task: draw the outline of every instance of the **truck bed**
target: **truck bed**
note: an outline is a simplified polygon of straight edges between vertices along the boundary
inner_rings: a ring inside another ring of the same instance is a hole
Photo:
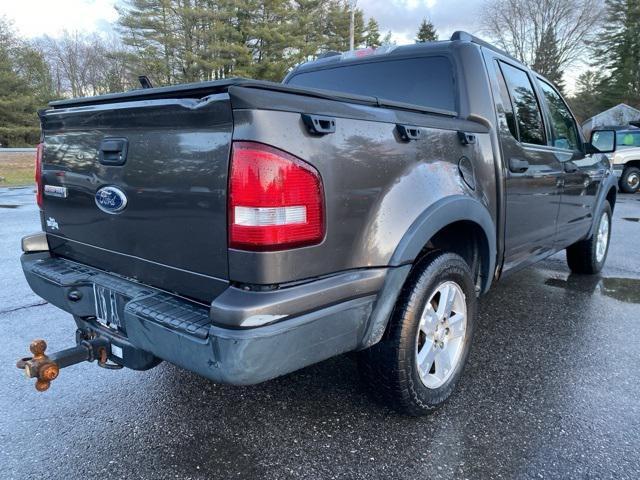
[[[43,224],[53,254],[109,271],[175,294],[209,303],[231,283],[270,286],[295,282],[354,269],[388,266],[400,237],[432,198],[463,190],[461,185],[434,185],[432,192],[415,192],[418,203],[398,208],[397,218],[388,218],[382,207],[395,193],[398,178],[422,183],[432,168],[458,169],[457,163],[450,163],[451,151],[464,153],[457,134],[461,131],[484,136],[474,149],[488,148],[488,127],[481,122],[461,119],[456,112],[413,106],[378,98],[240,79],[137,90],[118,94],[51,102],[51,108],[40,113],[44,136],[43,183],[68,188],[68,198],[44,197]],[[254,141],[282,149],[315,166],[324,181],[328,232],[320,245],[279,252],[251,252],[227,248],[227,181],[232,141]],[[108,184],[121,189],[129,200],[128,208],[117,215],[104,214],[95,205],[96,190]],[[124,138],[129,142],[126,163],[120,167],[100,164],[99,152],[104,138]],[[336,133],[326,136],[310,135],[300,117],[302,113],[331,116],[337,120]],[[424,133],[418,141],[406,143],[398,139],[397,125],[418,126]],[[493,164],[480,164],[493,176]]]

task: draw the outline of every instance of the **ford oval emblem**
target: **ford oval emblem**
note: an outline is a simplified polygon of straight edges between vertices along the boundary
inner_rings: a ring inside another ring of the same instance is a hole
[[[98,207],[103,211],[110,214],[115,214],[124,210],[127,205],[127,198],[124,192],[118,188],[113,186],[107,186],[98,189],[95,195],[95,201]]]

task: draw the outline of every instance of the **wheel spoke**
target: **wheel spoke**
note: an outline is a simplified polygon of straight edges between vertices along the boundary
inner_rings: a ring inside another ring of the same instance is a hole
[[[417,357],[417,361],[420,373],[423,376],[428,374],[431,367],[438,352],[438,350],[433,341],[429,338],[427,338],[423,347],[418,353]]]
[[[450,355],[448,349],[444,349],[439,351],[434,360],[435,364],[435,375],[440,379],[444,379],[448,374],[451,367],[451,360]]]
[[[438,302],[436,313],[437,313],[438,319],[442,319],[446,313],[446,298],[448,297],[448,293],[450,288],[448,285],[444,285],[439,289],[440,296]]]
[[[446,284],[440,289],[440,297],[437,310],[438,318],[441,320],[450,314],[451,312],[456,293],[454,288],[450,285]]]
[[[456,313],[449,319],[448,323],[449,333],[448,338],[451,339],[462,337],[464,336],[466,328],[465,321],[465,315],[460,313]]]

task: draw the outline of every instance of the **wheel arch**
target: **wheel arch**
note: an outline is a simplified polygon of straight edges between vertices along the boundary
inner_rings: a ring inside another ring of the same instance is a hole
[[[640,168],[640,158],[637,159],[629,160],[624,163],[624,168],[631,167],[633,167]]]
[[[412,224],[399,243],[390,261],[390,268],[371,315],[359,349],[368,348],[381,340],[398,297],[413,267],[425,254],[435,250],[448,250],[444,248],[453,235],[470,234],[476,245],[480,261],[478,266],[476,282],[483,294],[491,285],[495,270],[497,253],[496,238],[496,228],[488,210],[477,200],[462,196],[455,196],[442,199],[423,212]],[[460,254],[460,248],[447,249]],[[467,243],[461,240],[455,243],[459,246]]]
[[[472,270],[474,266],[469,255],[474,253],[468,251],[468,240],[471,240],[479,258],[477,283],[483,293],[487,291],[491,285],[496,264],[497,249],[496,240],[496,227],[487,208],[475,199],[463,196],[455,196],[442,199],[428,209],[414,221],[401,240],[391,259],[391,265],[413,264],[429,251],[436,250],[448,250],[459,254],[468,261]]]

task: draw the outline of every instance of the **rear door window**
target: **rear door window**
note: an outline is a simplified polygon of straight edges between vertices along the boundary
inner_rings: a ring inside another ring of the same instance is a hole
[[[319,70],[297,73],[286,82],[295,86],[315,88],[369,96],[425,107],[452,111],[456,111],[455,83],[452,65],[448,58],[443,56],[433,56],[405,59],[372,61],[361,63],[339,65]]]
[[[500,61],[500,66],[506,82],[514,109],[519,133],[519,138],[521,142],[530,144],[545,145],[546,143],[541,113],[540,106],[531,82],[528,75],[525,71]]]
[[[498,82],[500,98],[500,105],[502,109],[499,113],[504,114],[505,120],[511,135],[517,140],[519,139],[515,116],[507,86],[502,73],[500,70],[497,60],[495,64],[496,70],[496,77]]]

